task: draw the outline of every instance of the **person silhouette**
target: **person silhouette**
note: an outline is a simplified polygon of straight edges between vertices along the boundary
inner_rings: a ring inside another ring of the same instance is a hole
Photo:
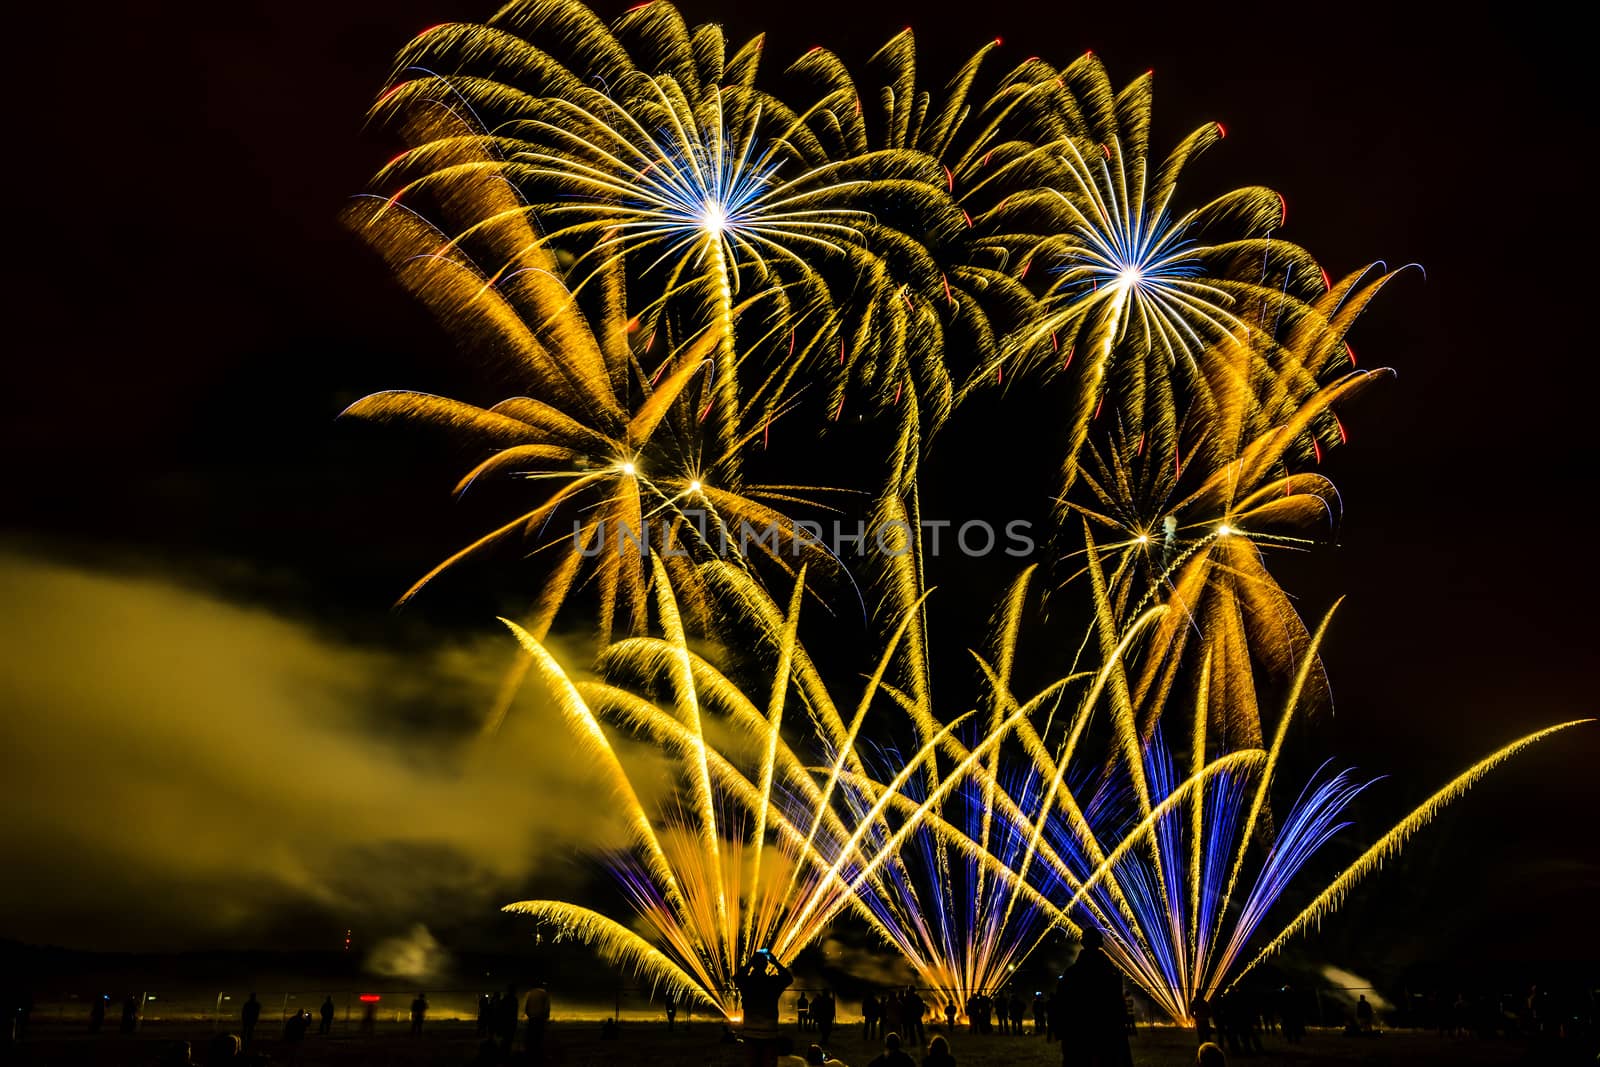
[[[1212,1013],[1210,1004],[1204,997],[1196,996],[1190,1004],[1190,1012],[1195,1025],[1197,1044],[1203,1045],[1209,1042],[1212,1035]]]
[[[325,997],[325,999],[320,1008],[320,1021],[318,1029],[319,1035],[326,1035],[330,1033],[331,1026],[336,1010],[331,995]]]
[[[667,1023],[667,1027],[670,1033],[674,1028],[677,1009],[676,1000],[673,993],[669,991],[664,995],[664,1006]]]
[[[241,1035],[243,1045],[248,1047],[253,1040],[255,1029],[261,1014],[262,1006],[257,997],[256,993],[252,991],[241,1009],[241,1022],[242,1026]]]
[[[915,1060],[901,1049],[901,1038],[899,1033],[890,1031],[884,1038],[884,1051],[870,1061],[868,1067],[916,1067]]]
[[[944,1014],[946,1021],[947,1029],[950,1033],[954,1032],[957,1023],[958,1011],[955,1000],[950,1000],[945,1003],[943,1015]]]
[[[137,1030],[138,1010],[138,998],[129,992],[122,1001],[120,1031],[124,1034],[132,1034]]]
[[[1370,1033],[1373,1028],[1374,1013],[1372,1005],[1367,999],[1365,995],[1360,994],[1356,1007],[1356,1015],[1360,1030],[1364,1033]]]
[[[831,991],[825,988],[812,1005],[812,1017],[821,1042],[825,1044],[829,1042],[837,1011],[836,1001]]]
[[[880,1009],[879,1001],[875,995],[870,992],[864,997],[862,1005],[863,1031],[863,1040],[870,1040],[877,1036],[879,1031]]]
[[[757,949],[736,977],[735,984],[740,996],[743,1013],[743,1033],[751,1067],[775,1067],[778,1053],[779,1025],[779,998],[793,981],[793,974],[768,949]]]
[[[545,983],[542,979],[535,982],[528,995],[525,1010],[527,1021],[527,1028],[525,1041],[530,1060],[535,1063],[542,1063],[544,1056],[544,1039],[551,1013],[551,999]],[[516,1019],[513,1013],[513,1027]]]
[[[298,1062],[300,1058],[300,1046],[310,1026],[311,1018],[309,1011],[298,1011],[289,1017],[284,1026],[283,1039],[288,1049],[288,1060],[292,1063]]]
[[[956,1061],[951,1053],[947,1039],[943,1036],[935,1036],[929,1045],[927,1052],[922,1061],[922,1067],[956,1067]]]
[[[1031,1005],[1035,1028],[1034,1035],[1038,1036],[1046,1033],[1046,1023],[1048,1004],[1042,992],[1036,992]]]
[[[799,1030],[804,1031],[808,1029],[810,1024],[810,1002],[803,991],[799,994],[796,1006],[797,1012],[797,1026]]]
[[[1062,1009],[1062,1062],[1064,1066],[1087,1065],[1091,1067],[1131,1067],[1132,1059],[1123,1018],[1124,1006],[1121,974],[1102,950],[1103,938],[1097,929],[1085,927],[1081,935],[1081,949],[1077,958],[1061,977],[1057,997]]]
[[[904,998],[902,1011],[906,1032],[916,1046],[920,1047],[926,1040],[926,1029],[924,1021],[927,1011],[927,1004],[914,988],[908,988]]]
[[[411,1028],[410,1032],[412,1036],[420,1036],[428,1009],[428,1002],[424,992],[419,991],[416,997],[411,1004]]]
[[[508,985],[505,991],[498,997],[494,1022],[494,1034],[498,1040],[505,1055],[509,1058],[519,1022],[519,1014],[521,1007],[521,1000],[514,985]]]
[[[498,994],[492,996],[488,993],[482,993],[479,998],[478,1003],[477,1024],[476,1033],[479,1038],[483,1038],[488,1034],[498,1003]]]
[[[1013,992],[1009,1001],[1009,1015],[1011,1023],[1011,1031],[1014,1036],[1020,1036],[1023,1032],[1023,1027],[1026,1011],[1024,1003],[1017,993]]]

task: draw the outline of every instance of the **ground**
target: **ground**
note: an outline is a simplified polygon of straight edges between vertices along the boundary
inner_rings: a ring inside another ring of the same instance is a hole
[[[1371,1038],[1352,1038],[1329,1031],[1312,1033],[1303,1044],[1293,1049],[1270,1037],[1264,1056],[1234,1058],[1235,1063],[1327,1067],[1346,1064],[1451,1067],[1549,1063],[1548,1057],[1514,1042],[1443,1038],[1427,1033],[1390,1032]],[[637,1064],[652,1067],[735,1067],[745,1062],[742,1047],[719,1044],[716,1026],[696,1022],[689,1031],[666,1032],[663,1024],[627,1023],[617,1041],[602,1041],[598,1025],[586,1022],[553,1024],[547,1043],[546,1063],[554,1067],[605,1067]],[[478,1046],[470,1026],[445,1022],[415,1040],[401,1031],[380,1032],[376,1037],[339,1036],[307,1039],[297,1062],[277,1039],[258,1042],[269,1064],[338,1065],[396,1067],[429,1064],[469,1064]],[[94,1039],[74,1027],[45,1026],[31,1034],[18,1063],[106,1067],[158,1067],[174,1040],[191,1041],[195,1064],[203,1063],[210,1025],[170,1023],[149,1027],[131,1039],[110,1032]],[[951,1044],[960,1067],[1051,1067],[1060,1062],[1060,1046],[1034,1037],[973,1036],[959,1031]],[[1194,1062],[1194,1041],[1191,1033],[1168,1028],[1143,1029],[1132,1043],[1136,1067],[1187,1067]],[[852,1067],[864,1067],[878,1049],[869,1049],[856,1026],[835,1031],[830,1051]],[[796,1034],[800,1052],[815,1036]]]

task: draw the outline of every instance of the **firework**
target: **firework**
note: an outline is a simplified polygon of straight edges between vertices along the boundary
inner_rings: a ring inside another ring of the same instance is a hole
[[[1206,349],[1223,340],[1249,344],[1256,366],[1292,404],[1313,390],[1331,333],[1307,336],[1326,321],[1328,286],[1325,273],[1305,250],[1274,236],[1287,215],[1281,195],[1261,187],[1238,188],[1200,207],[1184,210],[1176,202],[1178,181],[1189,162],[1223,137],[1223,127],[1213,122],[1195,130],[1158,164],[1149,147],[1153,78],[1150,73],[1115,91],[1098,57],[1085,55],[1062,71],[1062,82],[1076,107],[1074,135],[1050,144],[1030,159],[1045,168],[1034,190],[1012,197],[1007,211],[1032,221],[1040,237],[1021,265],[1048,277],[1043,310],[1024,337],[1023,351],[1042,351],[1040,340],[1048,339],[1052,365],[1078,376],[1064,475],[1069,489],[1078,475],[1080,455],[1092,421],[1108,405],[1133,437],[1174,434],[1181,393]],[[1298,348],[1315,351],[1315,360],[1287,366],[1281,358],[1288,334]],[[1338,286],[1341,296],[1353,281]]]
[[[525,655],[489,720],[492,729],[526,671],[535,669],[595,770],[615,789],[630,837],[605,858],[629,919],[556,900],[509,905],[736,1019],[735,974],[757,946],[791,960],[847,915],[894,948],[946,1002],[995,989],[1053,929],[1096,928],[1126,976],[1178,1022],[1325,915],[1442,808],[1511,755],[1575,722],[1533,733],[1491,754],[1431,796],[1283,924],[1278,908],[1370,782],[1324,763],[1289,804],[1276,795],[1289,729],[1327,698],[1319,644],[1266,564],[1268,550],[1308,548],[1338,521],[1338,491],[1312,466],[1345,437],[1336,409],[1389,372],[1357,370],[1345,336],[1392,274],[1364,269],[1333,283],[1306,251],[1281,239],[1283,198],[1255,186],[1185,209],[1176,189],[1189,162],[1224,136],[1218,124],[1200,127],[1158,164],[1150,154],[1151,75],[1117,90],[1093,55],[1058,69],[1032,58],[991,79],[986,45],[939,91],[922,88],[910,31],[894,37],[858,74],[820,47],[790,68],[816,95],[795,109],[759,83],[760,37],[737,45],[658,0],[607,24],[572,0],[517,0],[484,25],[439,26],[408,45],[376,114],[410,143],[349,216],[411,290],[524,393],[485,407],[413,391],[374,394],[349,408],[350,417],[440,425],[477,449],[459,492],[495,475],[538,486],[513,519],[437,565],[402,600],[463,559],[518,538],[546,557],[549,573],[527,625],[510,624]],[[1060,372],[1073,388],[1058,502],[1063,525],[1090,623],[1068,671],[1024,698],[1015,671],[1032,569],[1008,591],[980,667],[980,708],[955,716],[935,704],[917,478],[927,439],[973,389],[1004,382],[1011,368]],[[798,636],[807,575],[839,565],[781,506],[805,502],[800,488],[746,484],[745,463],[777,418],[813,400],[837,421],[848,404],[893,414],[886,489],[871,512],[887,638],[853,709],[845,710]],[[586,580],[598,589],[601,681],[576,681],[544,646],[553,619]],[[622,736],[649,742],[675,769],[669,797],[647,806],[617,750]],[[702,635],[739,643],[753,686],[696,651]],[[754,567],[727,557],[729,533],[765,530]],[[794,583],[785,608],[762,585],[774,574]]]
[[[1238,747],[1260,746],[1264,732],[1252,665],[1285,679],[1307,647],[1309,635],[1293,603],[1266,566],[1265,552],[1308,549],[1336,528],[1342,505],[1332,481],[1312,470],[1291,470],[1329,424],[1342,432],[1333,409],[1393,373],[1385,369],[1346,372],[1283,414],[1283,421],[1267,426],[1263,409],[1281,410],[1277,386],[1250,373],[1250,344],[1229,338],[1206,350],[1181,432],[1171,439],[1146,433],[1131,438],[1124,426],[1089,444],[1087,462],[1075,493],[1061,501],[1064,515],[1078,519],[1085,549],[1066,558],[1090,558],[1102,550],[1111,564],[1103,579],[1104,608],[1114,619],[1127,620],[1155,601],[1173,607],[1150,644],[1163,655],[1150,657],[1131,684],[1131,701],[1147,710],[1147,727],[1166,704],[1185,663],[1193,682],[1201,659],[1214,660],[1212,708],[1218,724]]]
[[[1117,694],[1116,676],[1126,658],[1127,636],[1050,749],[1044,743],[1044,732],[1010,719],[999,727],[1015,734],[1023,762],[996,774],[995,766],[963,762],[970,796],[983,798],[981,836],[945,818],[924,817],[919,833],[935,835],[963,854],[984,856],[1003,865],[984,865],[1004,906],[999,923],[991,917],[990,930],[1023,932],[1036,941],[1052,922],[1072,931],[1079,926],[1094,925],[1105,937],[1105,951],[1130,980],[1176,1022],[1187,1023],[1196,999],[1210,999],[1230,989],[1253,967],[1322,917],[1332,913],[1352,886],[1394,853],[1446,805],[1463,794],[1486,773],[1528,746],[1567,728],[1594,720],[1561,723],[1514,741],[1464,771],[1397,824],[1353,864],[1337,874],[1303,911],[1265,940],[1258,936],[1281,897],[1320,848],[1346,825],[1340,819],[1348,805],[1370,785],[1349,772],[1326,773],[1326,764],[1300,792],[1296,800],[1269,819],[1270,793],[1278,777],[1284,743],[1301,704],[1331,612],[1313,636],[1285,699],[1270,746],[1217,751],[1208,730],[1211,659],[1186,724],[1161,721],[1141,739],[1128,704]],[[1109,719],[1108,762],[1092,744],[1083,751],[1087,720],[1102,701]],[[1163,733],[1188,727],[1189,757],[1181,762],[1166,747]],[[1000,673],[988,671],[998,696],[1008,695]],[[1153,636],[1160,616],[1140,621]],[[1010,949],[1020,939],[1013,933],[998,943]],[[956,740],[944,743],[954,757],[963,751]]]
[[[449,25],[429,31],[401,52],[394,83],[375,109],[376,116],[401,128],[413,146],[380,173],[377,184],[409,199],[457,183],[473,169],[491,169],[514,193],[514,204],[480,206],[463,220],[461,239],[507,223],[528,226],[561,255],[582,289],[594,277],[626,277],[649,295],[636,312],[646,327],[671,337],[696,333],[708,323],[721,332],[703,395],[711,437],[721,454],[735,448],[746,411],[759,410],[767,420],[781,407],[775,396],[806,366],[830,375],[857,372],[875,408],[915,387],[947,409],[950,391],[936,354],[918,378],[908,368],[919,353],[943,353],[936,323],[955,314],[953,291],[925,244],[950,241],[968,226],[937,165],[913,150],[895,158],[823,160],[798,157],[788,111],[754,86],[762,50],[760,37],[732,49],[717,26],[688,27],[673,6],[662,1],[633,8],[610,28],[577,3],[542,0],[506,6],[488,25]],[[481,159],[463,164],[458,157],[463,138],[476,144]],[[845,399],[837,390],[828,412],[838,419]],[[442,134],[437,119],[442,112],[452,121]]]
[[[841,910],[858,906],[855,889],[877,879],[909,827],[879,842],[867,832],[881,825],[881,803],[858,826],[841,818],[835,806],[860,764],[853,743],[878,679],[870,686],[850,727],[845,727],[795,637],[803,585],[798,582],[771,649],[777,659],[763,709],[689,647],[669,577],[658,563],[655,590],[663,637],[637,637],[612,645],[601,662],[609,675],[632,678],[636,686],[572,682],[535,637],[511,624],[574,730],[608,771],[633,832],[633,849],[611,857],[609,865],[646,937],[594,910],[556,901],[523,901],[507,908],[555,925],[560,934],[593,943],[608,958],[633,968],[640,976],[698,997],[731,1018],[738,1014],[732,978],[757,946],[789,959],[819,937]],[[600,723],[602,715],[666,750],[681,768],[680,793],[658,821],[645,810]],[[783,739],[784,714],[794,685],[815,716],[834,725],[842,739],[824,785]],[[763,596],[738,568],[713,564],[739,596]],[[945,730],[906,764],[892,788],[915,773]],[[647,695],[655,685],[667,695],[658,702]],[[711,740],[713,732],[728,738],[720,747]]]
[[[665,350],[632,326],[619,302],[602,306],[599,330],[591,328],[577,297],[560,281],[548,252],[509,226],[495,236],[495,248],[516,247],[515,268],[487,276],[463,247],[405,205],[368,197],[349,213],[349,221],[386,258],[403,284],[468,344],[492,355],[502,376],[514,378],[527,392],[485,407],[419,392],[389,391],[366,397],[345,410],[348,418],[430,424],[444,429],[480,455],[456,486],[458,495],[492,477],[519,479],[534,488],[533,499],[510,520],[438,563],[400,597],[403,604],[444,571],[505,541],[530,540],[546,562],[546,575],[527,625],[541,639],[586,574],[599,590],[599,635],[640,631],[644,624],[650,558],[660,556],[674,578],[693,621],[706,623],[706,604],[695,563],[710,557],[745,558],[745,549],[774,572],[792,576],[798,563],[836,575],[840,569],[818,539],[778,508],[803,501],[790,486],[743,485],[738,452],[711,454],[699,430],[702,411],[691,387],[704,378],[721,338],[710,328],[675,350]],[[485,729],[497,727],[528,665],[525,660],[509,677]],[[488,171],[473,171],[473,201],[511,194]],[[746,427],[741,444],[763,431]],[[721,483],[712,470],[732,476]]]

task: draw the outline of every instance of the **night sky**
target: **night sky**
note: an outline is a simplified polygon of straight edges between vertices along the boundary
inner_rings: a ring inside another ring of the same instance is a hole
[[[468,390],[450,342],[336,219],[343,204],[397,148],[362,125],[397,48],[427,25],[487,18],[490,5],[437,0],[369,4],[290,1],[96,11],[54,4],[12,37],[10,326],[0,581],[5,592],[5,850],[22,874],[0,895],[1,937],[86,947],[280,943],[286,927],[317,943],[359,903],[382,920],[469,924],[456,910],[488,905],[445,878],[373,904],[369,883],[306,858],[301,882],[265,858],[248,894],[238,891],[229,850],[298,856],[312,838],[289,824],[337,822],[319,848],[379,837],[428,802],[495,825],[463,846],[447,826],[414,835],[408,849],[466,849],[509,885],[526,871],[518,834],[542,832],[508,766],[466,791],[404,751],[439,725],[429,712],[443,692],[467,713],[497,611],[516,610],[516,598],[484,592],[516,568],[463,570],[458,586],[395,616],[388,605],[422,570],[484,528],[486,513],[448,500],[460,456],[333,419],[348,402],[376,389]],[[1389,5],[912,4],[886,0],[813,0],[776,7],[698,0],[682,5],[691,21],[723,21],[736,39],[765,29],[770,73],[818,41],[858,60],[909,23],[930,83],[988,38],[1005,38],[1001,62],[1097,51],[1119,83],[1154,68],[1159,145],[1212,118],[1229,137],[1191,169],[1188,202],[1241,183],[1269,184],[1288,198],[1286,237],[1308,247],[1335,276],[1375,259],[1427,268],[1391,286],[1352,336],[1362,366],[1393,365],[1400,377],[1342,413],[1352,441],[1327,464],[1347,506],[1337,545],[1280,568],[1308,617],[1349,594],[1326,651],[1337,713],[1315,726],[1321,746],[1370,771],[1392,773],[1356,833],[1398,815],[1476,756],[1541,725],[1597,713],[1592,521],[1596,446],[1589,160],[1594,127],[1574,30],[1502,15],[1395,13]],[[1330,950],[1348,962],[1399,950],[1409,959],[1600,959],[1599,729],[1568,734],[1502,770],[1411,845],[1403,877],[1376,880],[1327,928]],[[992,436],[997,450],[1031,451],[1012,420],[981,404],[950,432]],[[330,782],[257,808],[248,781],[305,762],[296,777]],[[987,479],[985,509],[1049,486],[1020,476]],[[135,938],[107,918],[105,900],[155,908]],[[376,752],[345,751],[344,714],[383,739]],[[948,618],[981,617],[988,604],[957,583]],[[978,474],[952,449],[935,495]],[[204,831],[174,829],[196,804],[220,809]],[[569,824],[548,845],[565,849],[584,829]]]

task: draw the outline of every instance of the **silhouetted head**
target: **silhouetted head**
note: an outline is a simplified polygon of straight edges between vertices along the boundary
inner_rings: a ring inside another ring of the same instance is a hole
[[[935,1036],[929,1044],[928,1052],[930,1056],[935,1055],[948,1055],[950,1050],[946,1038],[942,1036]]]
[[[891,1032],[885,1036],[884,1042],[886,1050],[893,1051],[899,1050],[901,1046],[901,1039],[899,1033]]]
[[[1080,940],[1081,946],[1084,950],[1101,948],[1104,943],[1103,937],[1099,931],[1091,927],[1085,927],[1082,932]]]
[[[822,1048],[816,1044],[811,1044],[807,1050],[805,1056],[805,1061],[807,1065],[824,1065],[827,1059],[826,1054]]]
[[[1209,1041],[1199,1046],[1196,1061],[1197,1067],[1226,1067],[1226,1059],[1222,1049],[1216,1044]]]

